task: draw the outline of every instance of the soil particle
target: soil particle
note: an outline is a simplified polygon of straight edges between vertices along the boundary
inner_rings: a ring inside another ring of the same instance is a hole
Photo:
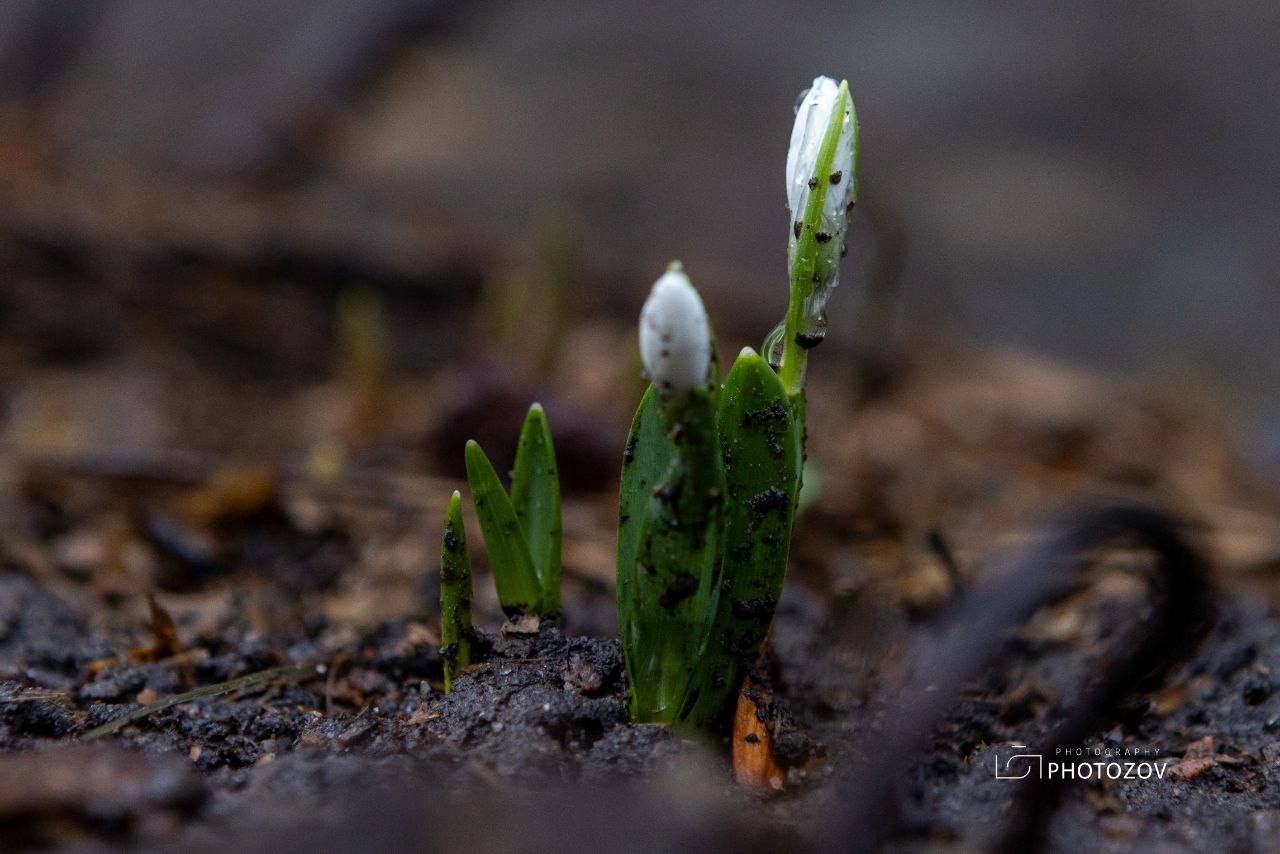
[[[697,579],[689,573],[677,572],[669,586],[664,591],[659,600],[659,604],[668,611],[673,611],[682,602],[690,597],[697,591],[698,585]]]
[[[1252,675],[1242,684],[1242,696],[1245,702],[1252,706],[1260,705],[1272,695],[1272,684],[1267,677],[1260,675]]]
[[[734,599],[731,604],[734,615],[745,620],[757,619],[766,620],[772,617],[775,611],[776,601],[771,597],[759,597],[746,600]]]
[[[784,768],[801,766],[820,753],[819,747],[813,739],[788,719],[784,718],[773,738],[773,753],[775,761]]]
[[[76,731],[81,716],[73,709],[56,700],[36,700],[29,702],[21,702],[13,704],[0,704],[0,713],[7,720],[12,736],[28,736],[38,738],[59,738]]]
[[[566,688],[574,690],[585,695],[592,695],[597,693],[604,687],[604,678],[592,662],[579,653],[570,653],[568,663],[562,668],[561,673]]]
[[[455,681],[453,692],[432,707],[437,716],[423,724],[424,735],[430,742],[452,749],[466,749],[468,757],[478,758],[504,776],[563,777],[577,772],[592,754],[595,743],[626,720],[621,654],[616,642],[582,638],[566,638],[554,627],[543,622],[535,636],[514,639],[500,636],[488,661],[469,669]]]
[[[1200,758],[1188,758],[1172,765],[1166,770],[1166,776],[1170,779],[1176,781],[1188,781],[1194,779],[1217,765],[1216,760],[1211,757],[1202,757]]]
[[[1253,663],[1258,654],[1258,648],[1256,643],[1242,643],[1235,645],[1215,670],[1217,676],[1222,679],[1226,679]]]
[[[586,780],[611,780],[636,778],[652,774],[661,769],[677,768],[691,757],[699,755],[703,748],[695,743],[683,740],[668,728],[657,725],[635,725],[610,729],[592,745],[589,760],[582,769]]]
[[[24,672],[28,679],[50,688],[65,688],[77,681],[81,670],[94,660],[107,657],[112,653],[88,628],[87,623],[61,598],[24,576],[0,573],[0,624],[7,628],[0,640],[0,673]]]
[[[103,672],[98,679],[83,686],[78,692],[78,698],[86,700],[110,700],[134,696],[147,685],[148,674],[144,669],[135,667],[126,667],[116,670]]]
[[[775,510],[785,509],[788,505],[789,499],[786,492],[776,487],[772,487],[750,498],[748,502],[750,509],[757,514],[763,514]]]
[[[502,636],[510,638],[526,638],[536,636],[539,632],[541,621],[537,615],[523,615],[509,620],[502,627]]]

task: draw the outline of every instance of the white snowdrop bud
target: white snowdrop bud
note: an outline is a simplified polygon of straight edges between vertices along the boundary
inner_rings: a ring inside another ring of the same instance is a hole
[[[792,243],[799,239],[811,194],[820,190],[824,193],[822,212],[814,233],[817,246],[812,306],[814,317],[825,304],[827,293],[838,283],[839,261],[844,249],[849,214],[855,191],[855,157],[857,125],[853,104],[846,87],[829,77],[819,76],[801,97],[797,110],[787,157],[787,193],[792,222]],[[833,122],[839,122],[839,136],[830,166],[819,162],[823,140]]]
[[[694,389],[707,385],[711,356],[711,338],[707,316],[702,301],[678,262],[673,262],[653,286],[640,314],[639,336],[641,355],[647,373],[659,396],[665,399],[683,397]]]
[[[832,78],[821,76],[814,79],[811,87],[802,94],[796,113],[787,158],[788,203],[794,217],[799,218],[803,216],[810,192],[822,181],[827,185],[823,216],[834,218],[844,213],[848,202],[852,200],[855,127],[852,99],[845,97],[840,134],[831,168],[827,175],[815,175],[821,142],[833,118],[840,92],[840,84]]]

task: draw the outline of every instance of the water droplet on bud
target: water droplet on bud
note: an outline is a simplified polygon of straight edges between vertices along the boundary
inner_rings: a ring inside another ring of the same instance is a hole
[[[785,320],[776,326],[766,337],[762,345],[761,351],[765,356],[770,367],[776,371],[780,370],[784,350]]]
[[[829,327],[825,310],[823,310],[796,334],[796,344],[805,349],[811,349],[819,344],[825,339]]]

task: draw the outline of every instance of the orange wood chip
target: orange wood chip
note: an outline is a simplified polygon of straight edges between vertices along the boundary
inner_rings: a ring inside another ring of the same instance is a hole
[[[768,695],[754,699],[744,690],[739,695],[734,721],[732,744],[732,757],[735,780],[742,786],[759,792],[770,793],[779,791],[783,788],[785,775],[774,759],[772,751],[772,739],[767,721],[762,721],[756,701],[768,704]]]

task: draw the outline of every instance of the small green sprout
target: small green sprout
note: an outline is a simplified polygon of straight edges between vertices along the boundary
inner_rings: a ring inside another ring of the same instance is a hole
[[[558,473],[549,427],[541,404],[532,404],[522,428],[509,495],[495,470],[478,443],[469,440],[465,449],[466,470],[474,505],[490,560],[501,607],[508,616],[533,615],[556,619],[560,609],[561,563],[561,503]]]
[[[440,580],[441,610],[441,654],[444,664],[444,681],[446,694],[451,692],[453,683],[458,673],[471,663],[471,643],[474,632],[471,617],[471,604],[473,591],[471,565],[467,549],[462,518],[461,494],[455,490],[447,504],[442,540]]]

